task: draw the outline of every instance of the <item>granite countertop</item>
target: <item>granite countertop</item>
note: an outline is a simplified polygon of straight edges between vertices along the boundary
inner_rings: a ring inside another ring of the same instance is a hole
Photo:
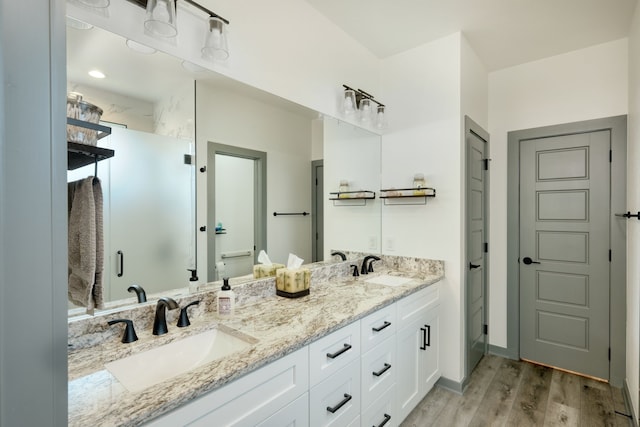
[[[413,280],[399,286],[384,286],[365,282],[371,275],[316,284],[312,284],[310,295],[295,300],[274,296],[266,296],[252,304],[237,307],[232,319],[220,319],[214,311],[209,311],[186,328],[177,328],[170,323],[168,333],[158,337],[145,330],[137,331],[139,341],[125,345],[113,339],[93,347],[70,351],[68,396],[69,406],[68,425],[73,426],[134,426],[139,425],[298,349],[321,337],[440,280],[443,274],[422,274],[387,271],[383,273],[412,277]],[[253,344],[235,353],[136,393],[127,391],[104,367],[104,363],[204,331],[213,328],[245,336]]]

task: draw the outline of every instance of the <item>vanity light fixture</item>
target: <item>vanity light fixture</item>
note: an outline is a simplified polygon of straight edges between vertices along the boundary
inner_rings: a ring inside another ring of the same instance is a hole
[[[88,30],[93,28],[94,26],[83,21],[77,19],[70,16],[66,16],[66,25],[69,27],[74,28],[80,30]]]
[[[362,123],[367,125],[373,122],[376,128],[381,129],[386,128],[386,109],[385,105],[374,99],[374,96],[360,89],[355,89],[343,84],[344,90],[342,105],[342,110],[345,116],[349,116],[358,111],[358,120]]]
[[[178,34],[176,21],[177,17],[176,12],[176,0],[148,0],[146,6],[146,12],[144,25],[146,31],[152,35],[164,38],[173,38]]]
[[[130,2],[146,9],[145,22],[145,31],[149,34],[161,38],[167,39],[176,37],[178,33],[177,24],[177,4],[178,0],[127,0]],[[229,56],[229,52],[227,38],[227,28],[229,21],[201,5],[193,0],[179,0],[184,2],[203,12],[207,15],[207,30],[205,39],[205,43],[201,51],[203,58],[213,60],[226,60]]]

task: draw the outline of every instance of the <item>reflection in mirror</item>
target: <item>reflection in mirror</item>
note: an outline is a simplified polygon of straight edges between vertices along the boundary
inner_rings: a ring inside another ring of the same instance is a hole
[[[150,294],[187,285],[189,276],[187,269],[195,268],[195,169],[186,156],[194,153],[194,91],[193,76],[181,67],[180,61],[159,53],[149,56],[133,52],[127,47],[123,38],[94,27],[88,31],[68,27],[67,45],[67,61],[68,91],[81,92],[84,100],[103,109],[102,123],[112,128],[111,135],[98,141],[98,146],[115,150],[112,158],[69,171],[67,179],[70,183],[97,174],[103,191],[103,210],[104,265],[102,277],[102,297],[107,308],[122,300],[135,303],[137,297],[126,290],[133,284],[140,285]],[[88,76],[87,71],[99,68],[107,78],[96,80]],[[84,313],[85,310],[70,304],[70,313]],[[76,224],[70,223],[72,230]]]
[[[335,249],[368,253],[380,253],[381,219],[381,205],[379,197],[381,162],[381,137],[361,128],[330,118],[324,118],[324,192],[326,201],[324,211],[324,259],[329,259],[331,250]],[[376,197],[368,200],[366,192],[375,192]]]
[[[188,218],[172,227],[187,240],[197,241],[186,249],[183,240],[170,238],[175,247],[162,246],[147,251],[159,260],[170,252],[188,256],[159,292],[152,288],[159,278],[127,280],[117,292],[109,291],[113,307],[136,303],[136,296],[125,291],[133,283],[143,286],[151,303],[155,297],[188,292],[189,276],[187,269],[196,267],[200,284],[218,279],[215,268],[223,251],[234,253],[236,245],[209,251],[208,237],[233,239],[242,225],[233,225],[228,213],[214,209],[212,215],[208,215],[208,201],[221,190],[208,185],[209,174],[215,175],[216,167],[208,168],[207,156],[209,143],[266,153],[265,213],[260,215],[266,232],[262,242],[254,235],[252,264],[260,248],[265,248],[273,262],[286,263],[289,253],[294,253],[308,263],[312,261],[312,244],[316,242],[311,230],[320,230],[318,237],[320,244],[325,238],[324,253],[317,256],[318,260],[340,260],[328,254],[331,249],[376,252],[371,245],[380,241],[380,215],[375,203],[353,212],[351,207],[336,209],[328,199],[328,192],[337,190],[340,179],[350,179],[354,187],[361,184],[371,191],[379,189],[379,136],[332,119],[319,119],[316,112],[209,71],[190,72],[181,67],[181,60],[160,53],[144,55],[130,51],[122,37],[94,28],[87,31],[68,28],[68,68],[69,90],[82,92],[87,100],[103,108],[103,119],[127,127],[100,141],[101,146],[123,132],[151,139],[158,134],[175,139],[178,152],[196,154],[195,165],[185,165],[183,155],[179,166],[191,170],[190,178],[178,205],[191,213]],[[311,164],[321,165],[322,158],[332,175],[323,180],[320,173],[319,194],[312,204],[312,188],[316,188]],[[131,229],[143,231],[143,226],[134,225],[132,219],[139,210],[134,203],[144,191],[140,189],[126,196],[132,211],[122,214]],[[118,262],[115,244],[108,243],[105,272],[117,274]],[[115,167],[104,161],[99,164],[98,173],[106,186],[115,174]],[[90,80],[86,73],[90,67],[101,67],[107,78],[98,82]],[[133,273],[138,257],[125,257],[125,273]],[[145,160],[129,164],[126,169],[141,169],[151,158],[149,153]],[[234,179],[221,171],[215,185],[222,185]],[[126,239],[144,243],[149,236],[124,234]],[[294,213],[311,212],[308,216],[273,216],[274,212]],[[327,211],[330,216],[327,227],[316,223]],[[105,216],[116,217],[115,206],[105,206]],[[216,235],[215,229],[220,221],[228,234]],[[366,178],[353,172],[360,169],[369,171]],[[86,169],[75,176],[84,177],[94,174]],[[117,173],[128,184],[129,174]],[[143,268],[152,271],[160,266],[155,265]],[[165,208],[151,208],[156,214]],[[323,147],[325,143],[330,146],[326,153]],[[313,206],[319,206],[320,212],[313,211]],[[122,156],[117,153],[112,162]],[[236,247],[244,249],[246,242]]]

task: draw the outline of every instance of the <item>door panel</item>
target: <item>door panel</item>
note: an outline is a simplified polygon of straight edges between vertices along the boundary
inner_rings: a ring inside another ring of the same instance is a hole
[[[520,141],[520,281],[521,345],[520,352],[522,358],[604,379],[609,377],[608,351],[609,343],[609,264],[610,132],[606,130]],[[525,257],[532,257],[535,263],[527,264],[523,263]]]
[[[468,267],[466,280],[467,374],[471,372],[485,353],[486,339],[484,328],[486,321],[485,299],[486,279],[486,256],[485,252],[486,234],[486,218],[485,191],[487,186],[486,177],[487,172],[484,166],[485,153],[487,141],[470,129],[466,132],[467,148],[467,163],[466,167],[467,179],[467,229],[466,233],[467,251],[467,263]]]

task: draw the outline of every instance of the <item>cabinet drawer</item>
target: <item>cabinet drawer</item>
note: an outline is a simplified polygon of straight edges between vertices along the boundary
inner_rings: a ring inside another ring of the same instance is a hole
[[[303,395],[262,422],[256,425],[256,427],[289,427],[293,426],[298,427],[309,427],[309,416],[308,412],[309,408],[309,397],[308,393],[304,393]]]
[[[436,283],[408,296],[397,302],[397,314],[398,328],[402,328],[409,324],[422,315],[425,311],[439,303],[439,283]]]
[[[378,427],[397,427],[401,421],[397,415],[397,412],[395,398],[395,386],[393,386],[382,394],[374,403],[364,410],[361,416],[363,427],[367,427],[371,426]]]
[[[309,345],[310,371],[310,385],[313,386],[350,363],[351,361],[359,359],[360,353],[360,331],[359,320],[338,330],[314,342]]]
[[[361,330],[361,352],[364,353],[395,334],[397,325],[396,310],[396,304],[392,304],[380,310],[379,310],[360,320]]]
[[[192,401],[163,416],[151,421],[148,425],[156,427],[165,426],[170,427],[179,426],[255,426],[288,404],[308,390],[308,347],[299,350]]]
[[[362,405],[365,409],[374,402],[378,397],[392,386],[396,380],[396,342],[395,337],[389,337],[388,339],[363,355],[361,359],[361,380]]]
[[[356,359],[323,381],[311,388],[309,410],[311,427],[328,426],[334,427],[351,425],[360,413],[361,407],[360,384],[360,370],[359,359]]]

